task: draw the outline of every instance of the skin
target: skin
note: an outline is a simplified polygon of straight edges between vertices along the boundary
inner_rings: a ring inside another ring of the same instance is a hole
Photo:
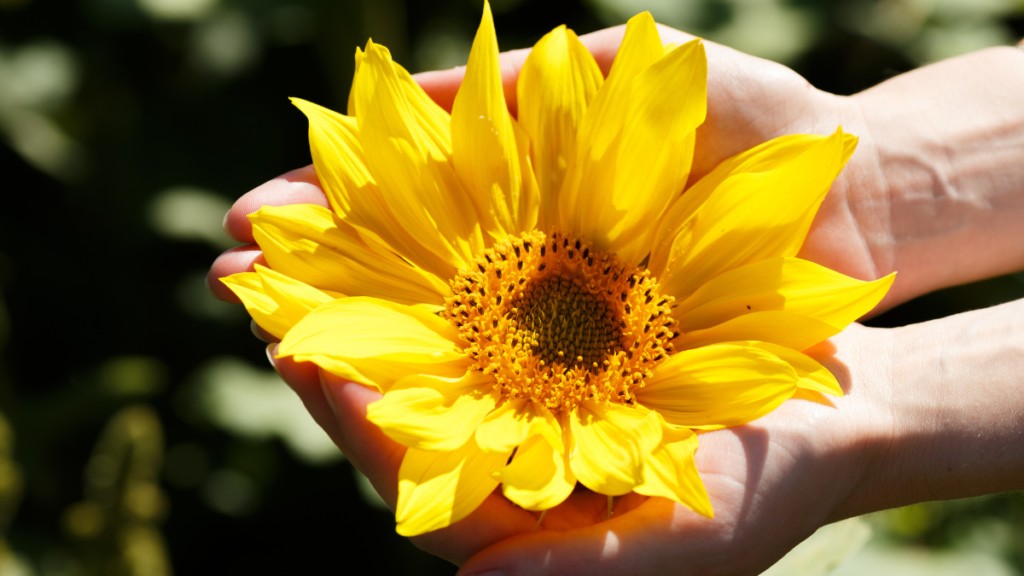
[[[823,524],[855,515],[914,502],[1024,489],[1024,302],[1020,301],[894,330],[854,326],[810,351],[838,377],[846,394],[827,403],[796,398],[749,425],[703,434],[696,461],[716,511],[712,521],[665,500],[630,496],[617,499],[610,517],[606,498],[580,491],[539,519],[494,494],[476,512],[451,527],[412,539],[422,549],[461,565],[460,575],[496,570],[509,574],[758,574]],[[728,157],[774,136],[797,132],[830,133],[839,125],[860,137],[859,148],[827,197],[801,255],[855,277],[870,279],[898,269],[897,282],[876,312],[936,289],[1024,269],[1024,234],[1018,224],[1024,212],[1024,111],[1018,104],[1024,89],[1024,55],[1012,47],[983,50],[906,73],[851,97],[818,91],[791,69],[707,42],[709,116],[698,133],[694,179]],[[402,449],[365,419],[366,408],[379,394],[288,359],[273,360],[273,343],[267,351],[283,379],[296,391],[313,417],[393,507]],[[225,230],[243,245],[220,256],[210,269],[211,290],[221,299],[238,302],[216,279],[251,268],[260,258],[246,215],[262,205],[326,202],[311,166],[278,177],[242,196],[225,217]],[[441,106],[451,107],[462,69],[420,74],[416,79]],[[618,26],[581,37],[607,74],[624,31]],[[503,53],[506,99],[515,111],[514,82],[527,51]],[[664,42],[684,42],[690,35],[662,27]]]

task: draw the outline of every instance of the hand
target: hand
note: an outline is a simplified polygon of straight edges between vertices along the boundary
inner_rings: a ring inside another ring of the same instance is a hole
[[[514,567],[513,574],[562,574],[580,571],[595,574],[757,574],[822,525],[858,512],[848,507],[881,447],[887,445],[886,432],[891,429],[887,405],[889,348],[886,330],[854,326],[816,351],[817,357],[839,376],[848,394],[832,406],[794,399],[753,424],[702,435],[697,463],[716,511],[713,521],[666,500],[631,495],[617,500],[610,518],[606,497],[580,491],[541,518],[516,508],[496,493],[470,516],[448,528],[412,539],[422,549],[463,566],[462,574],[497,566]],[[363,386],[341,381],[308,365],[281,360],[276,368],[358,469],[366,473],[388,504],[394,506],[397,472],[403,451],[365,419],[366,405],[380,396]]]
[[[703,435],[697,461],[718,516],[710,522],[665,501],[631,496],[618,500],[609,519],[606,499],[581,492],[539,520],[494,495],[472,515],[451,527],[414,539],[425,550],[466,566],[466,571],[518,562],[527,574],[541,571],[541,562],[554,573],[582,568],[584,559],[600,559],[602,574],[685,567],[697,573],[750,573],[764,568],[825,522],[913,499],[904,492],[873,500],[863,498],[866,470],[876,470],[894,429],[891,405],[890,332],[854,326],[834,340],[835,352],[822,359],[840,378],[849,392],[832,407],[796,400],[751,425]],[[914,169],[892,170],[882,177],[893,143],[877,136],[885,129],[900,135],[898,123],[878,123],[878,110],[891,111],[897,95],[916,92],[898,81],[848,99],[817,91],[790,69],[709,43],[709,117],[699,133],[695,177],[725,158],[773,136],[795,132],[832,132],[837,123],[862,136],[860,147],[825,203],[802,255],[861,278],[879,276],[901,262],[901,242],[928,239],[927,226],[906,237],[905,222],[918,218],[904,199],[920,193],[920,182],[902,189],[897,183],[914,181]],[[303,400],[313,416],[392,506],[402,450],[365,420],[365,406],[377,398],[373,391],[320,374],[314,367],[281,360],[277,369]],[[305,202],[327,205],[311,168],[303,168],[266,184],[239,199],[225,221],[230,234],[243,243],[253,242],[246,215],[260,205]],[[926,266],[901,277],[886,304],[892,304],[961,279],[1014,265],[1012,253],[1009,260],[970,269],[969,274],[935,279]],[[247,269],[261,257],[256,247],[246,246],[224,253],[211,268],[211,280]],[[441,104],[449,104],[462,74],[460,70],[422,74],[417,78]],[[622,34],[620,27],[582,37],[606,72]],[[512,82],[526,53],[506,53],[507,80]],[[662,27],[665,42],[683,42],[689,35]],[[214,292],[229,302],[235,298],[214,281]],[[1004,231],[980,226],[980,237]],[[974,226],[989,214],[981,211],[971,215]],[[941,75],[924,73],[926,88]],[[514,107],[514,89],[507,92]]]
[[[829,405],[797,398],[749,425],[703,434],[696,460],[717,515],[710,521],[674,503],[632,495],[617,500],[609,517],[606,498],[580,491],[538,520],[495,494],[467,518],[447,528],[413,539],[420,548],[463,566],[463,574],[501,567],[508,574],[758,574],[821,525],[855,515],[914,502],[1024,489],[1024,454],[1019,449],[1019,374],[1024,373],[1024,359],[1016,349],[1024,315],[1024,300],[901,329],[868,328],[855,324],[828,342],[808,351],[837,376],[846,394]],[[356,467],[368,475],[387,503],[393,506],[402,450],[365,419],[366,405],[380,397],[375,391],[318,372],[314,366],[282,360],[276,365],[280,373]]]
[[[804,133],[830,134],[856,112],[844,99],[813,88],[806,80],[787,67],[705,41],[709,64],[707,121],[698,129],[691,183],[728,157],[783,134]],[[857,190],[857,205],[877,206],[886,192],[878,177],[870,175],[865,158],[873,158],[870,141],[862,138],[857,152],[837,181],[818,215],[818,226],[828,226],[827,234],[812,234],[802,256],[859,279],[874,279],[891,271],[891,257],[869,240],[888,237],[888,231],[877,229],[888,221],[865,214],[862,222],[853,215],[863,211],[852,208],[847,190]],[[260,206],[303,202],[327,205],[311,166],[285,174],[242,196],[228,213],[225,223],[229,235],[244,243],[252,243],[251,229],[246,216]],[[248,268],[259,255],[246,246],[228,252],[212,266],[210,285],[217,297],[237,303],[237,299],[215,279]],[[464,71],[463,67],[445,71],[422,73],[414,76],[437,103],[450,110]],[[610,68],[626,27],[619,26],[580,36],[606,75]],[[511,110],[516,111],[515,81],[529,50],[519,50],[502,53],[505,96]],[[694,36],[662,25],[658,28],[665,43],[684,43]],[[896,303],[890,296],[881,307]]]
[[[717,512],[714,520],[701,519],[682,507],[654,498],[606,521],[562,531],[537,530],[513,536],[477,553],[463,565],[460,575],[499,569],[505,574],[758,574],[822,524],[873,511],[919,502],[1024,490],[1024,463],[1021,390],[1024,356],[1020,352],[1024,322],[1024,299],[1002,305],[896,329],[866,328],[855,324],[828,342],[809,351],[837,376],[846,394],[828,406],[804,400],[790,400],[772,413],[747,425],[702,435],[696,462]],[[449,542],[459,542],[454,531]]]
[[[983,50],[902,74],[863,92],[845,98],[817,90],[791,69],[706,41],[709,64],[707,122],[700,128],[691,181],[724,159],[779,134],[806,132],[831,133],[838,123],[860,138],[858,149],[833,186],[817,216],[800,256],[860,279],[876,278],[898,269],[900,275],[876,312],[938,289],[1012,272],[1024,268],[1024,242],[1019,241],[1019,222],[1024,216],[1024,197],[1019,183],[1024,180],[1024,108],[1019,107],[1017,95],[1024,93],[1024,62],[1019,49],[1006,47]],[[271,181],[241,197],[226,217],[226,229],[239,242],[253,243],[247,215],[258,206],[306,202],[327,205],[311,167],[305,167]],[[226,301],[238,300],[215,279],[250,267],[259,254],[247,246],[227,252],[213,264],[210,275],[213,292]],[[419,74],[416,78],[436,101],[450,108],[463,73],[457,69]],[[617,26],[581,37],[605,72],[609,69],[624,29]],[[507,101],[516,108],[514,82],[528,51],[520,50],[502,54]],[[684,42],[693,37],[668,27],[659,27],[664,42]]]
[[[640,556],[652,571],[660,563],[673,562],[680,556],[648,553],[666,542],[690,542],[710,551],[701,560],[718,567],[728,557],[766,566],[826,521],[824,507],[789,524],[789,531],[772,530],[775,539],[765,539],[761,533],[774,517],[795,508],[804,491],[829,470],[820,465],[824,460],[809,456],[826,449],[813,443],[807,428],[794,428],[779,416],[776,431],[758,427],[745,427],[703,436],[700,465],[719,517],[713,522],[665,501],[633,495],[616,500],[610,519],[607,498],[582,491],[540,519],[514,507],[497,494],[468,518],[449,528],[414,539],[422,548],[459,564],[487,546],[516,537],[543,545],[572,536],[588,547],[601,546],[609,528],[621,534],[622,551],[610,559],[609,571],[635,569]],[[831,133],[840,121],[839,98],[812,89],[800,76],[782,66],[710,44],[707,48],[711,65],[709,118],[700,131],[695,173],[702,175],[727,157],[781,134],[814,131]],[[344,382],[307,365],[279,359],[277,369],[299,395],[312,415],[360,470],[364,472],[391,506],[395,502],[397,471],[403,451],[365,419],[366,405],[379,396],[362,386]],[[291,172],[243,196],[227,215],[226,228],[235,239],[250,244],[223,254],[211,269],[211,280],[250,268],[260,257],[246,215],[262,205],[303,202],[327,205],[311,167]],[[451,105],[460,70],[419,75],[418,79],[441,105]],[[607,72],[624,29],[618,27],[582,37]],[[833,408],[802,402],[783,410],[795,423],[825,417]],[[845,262],[845,271],[866,277],[873,274],[873,264],[863,264],[866,252]],[[852,486],[856,468],[851,465],[848,487],[831,484],[834,492],[827,497],[832,508]],[[526,52],[505,54],[512,83]],[[778,458],[783,445],[808,452],[799,462]],[[684,33],[662,27],[665,42],[683,42],[690,38]],[[842,233],[856,236],[849,244],[863,246],[857,227],[847,226]],[[214,280],[214,291],[227,301],[235,299]],[[735,554],[737,544],[761,551],[756,554]],[[784,480],[795,475],[807,479],[807,486]],[[509,90],[510,105],[515,107],[514,89]],[[805,113],[818,109],[820,121]],[[742,540],[733,536],[739,531],[746,535]],[[820,417],[801,413],[809,409]]]

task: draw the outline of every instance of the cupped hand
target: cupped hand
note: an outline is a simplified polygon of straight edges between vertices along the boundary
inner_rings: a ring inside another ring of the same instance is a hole
[[[631,495],[614,500],[580,489],[563,504],[541,515],[520,510],[496,493],[468,517],[444,529],[412,539],[421,549],[461,565],[463,574],[497,569],[506,574],[758,574],[823,524],[860,513],[853,498],[885,444],[890,424],[885,400],[889,360],[887,331],[856,325],[811,352],[838,376],[847,395],[836,399],[792,399],[765,417],[748,425],[702,434],[696,462],[714,507],[715,517],[710,520],[668,500]],[[279,359],[276,367],[318,422],[393,508],[396,497],[398,470],[404,450],[365,419],[366,405],[380,397],[377,392],[319,371],[314,365]]]
[[[790,68],[710,42],[705,42],[708,63],[708,114],[705,123],[698,129],[691,183],[729,157],[780,135],[799,133],[831,134],[839,126],[861,138],[856,152],[831,189],[806,240],[801,256],[859,279],[875,279],[892,271],[893,257],[885,211],[887,191],[878,168],[873,143],[859,108],[847,98],[818,90]],[[252,231],[246,216],[260,206],[305,203],[327,204],[311,165],[276,178],[240,197],[226,216],[225,225],[231,237],[250,245],[230,250],[215,262],[210,273],[210,287],[219,298],[237,303],[237,299],[216,279],[245,269],[260,257],[252,243]],[[449,70],[420,73],[414,76],[432,98],[449,111],[465,70],[460,67]],[[626,27],[619,26],[580,36],[605,74],[609,71]],[[515,83],[529,50],[506,51],[501,56],[506,99],[511,110],[517,110]],[[876,311],[881,311],[916,294],[912,287],[902,286],[899,280]],[[681,44],[694,38],[690,34],[659,25],[663,43]]]
[[[820,350],[823,362],[834,368],[850,394],[830,405],[804,400],[790,401],[768,416],[749,425],[702,435],[697,463],[715,509],[716,519],[707,519],[671,502],[632,495],[613,501],[582,490],[541,517],[517,508],[496,493],[464,521],[413,540],[423,549],[464,566],[465,571],[506,567],[513,573],[648,573],[751,574],[765,568],[821,525],[844,516],[845,501],[859,480],[867,448],[852,438],[864,438],[860,426],[883,419],[859,377],[849,372],[847,356],[861,354],[859,346],[876,346],[867,367],[879,363],[879,339],[868,336],[871,330],[855,326],[836,339],[837,351]],[[726,158],[778,135],[803,132],[832,133],[840,123],[854,133],[859,118],[844,99],[817,90],[789,68],[706,42],[709,65],[707,121],[698,132],[693,178],[698,177]],[[314,366],[280,358],[275,366],[316,420],[393,507],[402,449],[366,420],[366,405],[379,397],[373,390],[322,373]],[[803,255],[858,278],[876,278],[887,262],[870,243],[852,195],[884,195],[884,190],[869,174],[870,140],[862,137],[860,149],[833,188],[806,243]],[[260,206],[299,203],[328,204],[311,166],[283,175],[242,196],[227,214],[225,228],[242,246],[222,254],[210,268],[210,285],[215,294],[226,301],[238,301],[217,279],[250,269],[261,257],[246,216]],[[461,69],[421,74],[416,78],[442,106],[450,107],[462,75]],[[580,37],[607,74],[625,28],[616,27]],[[526,51],[503,53],[507,100],[515,108],[514,83]],[[681,44],[692,37],[682,32],[661,27],[662,41]]]

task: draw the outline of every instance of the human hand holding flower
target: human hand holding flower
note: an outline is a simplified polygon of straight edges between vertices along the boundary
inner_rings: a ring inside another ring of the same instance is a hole
[[[890,390],[884,363],[892,351],[885,338],[859,327],[836,337],[836,354],[818,348],[816,355],[852,393],[834,401],[835,407],[816,401],[790,401],[753,424],[702,434],[697,463],[717,516],[712,522],[664,499],[647,499],[632,493],[618,499],[610,518],[608,499],[592,493],[577,492],[542,516],[539,529],[537,517],[493,494],[462,521],[416,538],[422,547],[459,563],[474,552],[494,542],[503,542],[471,561],[467,568],[486,567],[512,554],[524,564],[541,561],[557,574],[585,560],[600,561],[608,573],[677,568],[684,557],[694,572],[746,573],[763,567],[824,522],[872,508],[850,503],[865,469],[888,437],[884,431],[891,415],[883,402]],[[785,112],[802,97],[782,97],[787,81],[814,109],[839,111],[838,100],[813,90],[788,70],[724,50],[723,62],[734,57],[741,65],[731,69],[737,75],[709,76],[710,116],[699,132],[690,182],[726,158],[778,133],[813,130],[814,117]],[[378,397],[375,392],[286,357],[277,359],[277,368],[303,399],[312,414],[369,477],[393,507],[403,449],[365,420],[366,406]],[[804,247],[805,255],[821,244],[820,261],[831,259],[866,278],[879,269],[876,234],[865,234],[865,222],[857,222],[849,195],[832,195]],[[241,241],[251,240],[251,230],[237,220],[254,204],[285,204],[296,201],[326,204],[309,171],[291,175],[307,185],[257,191],[239,202],[229,216],[228,227]],[[218,260],[212,275],[246,269],[258,253],[235,251]],[[443,77],[420,77],[428,87],[434,82],[434,97],[443,102]],[[860,250],[830,250],[838,237]],[[836,188],[850,190],[857,171]],[[763,106],[777,105],[776,114],[763,114]],[[838,471],[842,481],[821,482]],[[715,108],[716,93],[729,104]],[[762,82],[735,82],[747,75]],[[810,492],[815,494],[812,506],[804,506]],[[875,197],[858,189],[859,199]],[[830,231],[815,242],[818,231]],[[742,93],[755,95],[748,103]],[[273,199],[260,197],[270,191]]]
[[[538,521],[495,494],[466,519],[450,527],[412,539],[422,549],[464,567],[463,574],[501,567],[508,574],[758,574],[822,524],[867,512],[929,499],[961,497],[1024,488],[1020,483],[1024,470],[1012,428],[1019,401],[1012,375],[1023,373],[1020,358],[1004,353],[1014,342],[1002,336],[1024,322],[1024,305],[1017,303],[896,331],[855,325],[812,352],[838,375],[846,394],[832,406],[792,400],[754,423],[702,435],[696,462],[717,514],[712,522],[667,500],[626,497],[609,518],[605,498],[582,491]],[[312,365],[278,360],[279,373],[357,468],[367,474],[387,503],[394,508],[397,472],[403,450],[365,419],[366,405],[380,397],[375,391],[322,374]],[[933,355],[944,356],[960,369],[934,378]],[[993,453],[1003,450],[1012,456],[993,468]],[[966,397],[957,391],[985,386],[985,393]],[[974,351],[998,341],[1004,344],[982,355]],[[1004,373],[1004,377],[991,381],[989,372]]]
[[[758,58],[719,44],[704,41],[709,62],[707,83],[708,105],[707,118],[698,129],[690,180],[691,184],[726,159],[776,137],[791,133],[832,133],[839,123],[861,125],[858,107],[846,99],[814,88],[796,72],[778,63]],[[869,208],[878,204],[888,192],[870,159],[874,157],[873,142],[860,136],[859,151],[838,176],[820,211],[801,255],[856,278],[873,278],[893,269],[891,257],[875,238],[890,238],[886,220]],[[238,298],[216,279],[249,268],[261,254],[255,244],[248,215],[260,207],[309,202],[327,207],[327,201],[311,164],[274,179],[240,197],[224,220],[227,232],[245,245],[227,252],[212,266],[210,287],[220,299],[237,303]],[[438,104],[450,111],[465,71],[465,66],[448,70],[419,73],[413,77]],[[578,37],[591,53],[603,74],[608,74],[622,41],[625,24]],[[516,80],[530,49],[520,49],[501,53],[501,67],[505,97],[510,111],[517,111]],[[693,35],[659,24],[658,31],[665,44],[681,44],[696,39]],[[896,302],[890,297],[901,288],[899,281],[883,303],[884,308]],[[857,190],[855,198],[846,194],[846,190]]]
[[[1024,215],[1017,183],[1024,181],[1024,162],[1019,162],[1020,107],[1016,96],[1024,92],[1024,80],[1019,49],[1008,47],[981,50],[905,73],[850,97],[819,91],[790,68],[711,42],[704,42],[708,58],[708,116],[697,132],[691,181],[730,156],[776,136],[793,133],[828,133],[839,123],[859,137],[858,150],[835,181],[810,230],[799,255],[856,278],[873,278],[898,269],[900,276],[875,312],[942,288],[1009,273],[1024,268],[1024,243],[1018,242],[1018,223]],[[262,252],[255,246],[248,215],[260,207],[298,203],[328,204],[312,165],[275,178],[240,197],[224,220],[227,232],[244,246],[226,252],[210,268],[210,288],[217,297],[232,303],[239,299],[217,279],[251,268]],[[439,104],[450,110],[465,68],[416,74],[416,79]],[[626,27],[617,26],[580,36],[604,73],[608,73]],[[505,95],[512,109],[516,106],[515,83],[528,49],[501,53]],[[658,30],[666,42],[683,43],[694,36],[659,24]]]
[[[411,539],[422,549],[464,567],[464,573],[498,567],[513,569],[509,574],[757,574],[820,526],[856,513],[853,495],[867,480],[882,452],[889,426],[887,332],[855,326],[815,352],[838,375],[848,393],[831,405],[792,400],[752,424],[704,434],[696,460],[716,513],[712,521],[668,500],[630,495],[616,501],[610,517],[607,498],[587,491],[578,492],[542,517],[520,510],[496,493],[465,519],[452,526]],[[394,507],[397,475],[403,450],[365,419],[366,405],[380,398],[378,393],[319,372],[314,367],[284,359],[276,363],[280,373],[357,468],[367,474],[389,506]]]
[[[727,158],[760,143],[788,133],[830,133],[838,123],[859,139],[857,151],[836,179],[813,224],[799,255],[856,278],[874,278],[898,269],[901,274],[875,313],[936,290],[1024,269],[1024,255],[1016,225],[1024,215],[1018,182],[1024,181],[1024,162],[1020,162],[1021,118],[1019,96],[1024,90],[1020,48],[997,47],[966,54],[894,76],[878,85],[847,97],[822,91],[788,67],[705,40],[708,62],[708,116],[698,129],[691,182]],[[440,104],[450,106],[465,70],[461,68],[417,74],[417,79]],[[622,40],[624,25],[580,36],[606,74]],[[515,107],[515,83],[528,49],[502,53],[506,98]],[[666,43],[685,43],[695,36],[660,24],[659,32]],[[233,223],[244,236],[243,210],[238,212]],[[268,189],[256,193],[270,200],[278,193]]]

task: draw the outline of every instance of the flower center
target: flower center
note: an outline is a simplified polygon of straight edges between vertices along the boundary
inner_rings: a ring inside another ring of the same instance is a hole
[[[528,399],[558,413],[573,409],[584,399],[629,403],[656,366],[671,354],[676,322],[671,317],[672,298],[661,294],[656,280],[642,267],[624,267],[615,255],[598,253],[587,242],[557,233],[532,232],[500,243],[483,252],[474,269],[462,272],[451,281],[453,295],[448,298],[443,315],[458,328],[467,354],[474,362],[474,368],[493,376],[501,400]]]
[[[529,336],[532,352],[548,364],[560,362],[575,366],[594,367],[600,366],[606,357],[621,347],[623,323],[612,306],[603,298],[587,290],[578,279],[549,276],[527,284],[521,295],[512,302],[510,317],[522,334]]]

